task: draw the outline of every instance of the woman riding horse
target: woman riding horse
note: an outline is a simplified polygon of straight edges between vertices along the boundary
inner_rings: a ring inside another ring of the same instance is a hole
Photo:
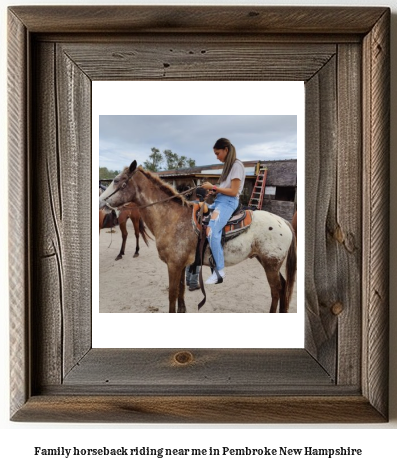
[[[223,249],[221,241],[223,228],[239,204],[239,196],[243,190],[245,179],[245,169],[243,163],[237,159],[235,147],[227,138],[220,138],[216,142],[213,148],[215,154],[218,160],[224,164],[223,170],[219,182],[219,186],[215,186],[208,182],[204,182],[202,186],[204,189],[213,191],[216,195],[215,202],[207,207],[213,210],[207,230],[207,236],[211,249],[215,264],[215,269],[211,276],[206,280],[205,284],[214,284],[221,283],[225,277],[224,266],[225,266]]]

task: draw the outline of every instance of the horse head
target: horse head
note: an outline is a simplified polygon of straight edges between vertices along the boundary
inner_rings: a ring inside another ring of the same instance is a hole
[[[135,159],[128,168],[127,166],[121,173],[116,176],[112,182],[100,196],[99,199],[99,209],[107,207],[116,208],[133,200],[134,196],[132,185],[130,185],[130,181],[137,169],[137,163]]]

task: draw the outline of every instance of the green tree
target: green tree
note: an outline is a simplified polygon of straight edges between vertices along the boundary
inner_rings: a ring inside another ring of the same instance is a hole
[[[164,153],[166,159],[167,165],[167,170],[175,169],[179,169],[189,167],[194,167],[195,165],[195,160],[188,158],[184,156],[179,157],[178,154],[175,153],[170,150],[165,150]]]
[[[164,153],[167,165],[167,170],[176,169],[180,167],[178,167],[179,159],[178,154],[174,153],[170,150],[164,150]]]
[[[106,167],[99,167],[99,179],[113,179],[121,172],[117,170],[114,170],[116,171],[110,170]]]
[[[188,167],[191,168],[196,166],[196,163],[194,159],[188,158],[187,157],[186,162]]]
[[[150,171],[157,172],[161,169],[161,165],[164,159],[162,155],[159,150],[160,149],[158,149],[154,147],[150,149],[152,152],[149,156],[148,160],[147,160],[143,163],[143,167],[148,170]]]
[[[151,148],[152,153],[150,154],[148,158],[143,164],[144,168],[150,171],[157,172],[162,170],[162,165],[165,160],[165,170],[179,169],[189,167],[194,167],[196,164],[194,159],[187,158],[185,155],[180,157],[175,153],[168,149],[163,151],[163,155],[156,147]]]

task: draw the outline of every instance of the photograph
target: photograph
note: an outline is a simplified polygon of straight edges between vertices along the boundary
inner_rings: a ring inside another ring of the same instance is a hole
[[[297,264],[297,115],[274,116],[117,116],[99,116],[100,137],[99,150],[100,233],[99,242],[99,312],[197,312],[202,297],[208,292],[206,300],[199,312],[238,312],[242,313],[297,312],[296,280]],[[128,161],[124,156],[131,155],[135,168],[122,173]],[[115,193],[116,185],[122,185],[127,177],[129,187]],[[233,142],[227,138],[215,138],[224,135],[233,136]],[[201,203],[205,203],[205,208],[200,216]]]

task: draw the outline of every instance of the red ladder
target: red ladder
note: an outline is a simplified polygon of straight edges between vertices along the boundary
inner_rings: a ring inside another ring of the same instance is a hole
[[[267,168],[259,163],[258,162],[257,172],[257,176],[256,180],[251,196],[249,203],[249,206],[256,208],[257,210],[261,210],[265,189],[267,173]]]

